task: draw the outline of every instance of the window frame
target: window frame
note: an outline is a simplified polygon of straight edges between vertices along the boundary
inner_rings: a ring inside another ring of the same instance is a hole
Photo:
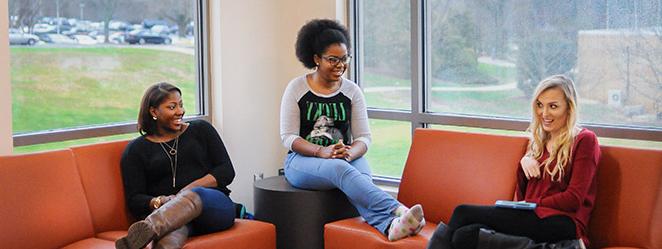
[[[196,95],[199,99],[197,108],[201,112],[197,115],[188,116],[183,119],[187,121],[201,119],[211,121],[211,95],[209,61],[209,5],[208,0],[195,0],[196,10],[194,14],[195,29],[196,77],[198,88]],[[47,130],[15,134],[12,134],[14,147],[56,142],[79,139],[125,134],[137,132],[137,121],[130,122],[121,122],[106,124]]]
[[[411,12],[411,45],[411,110],[402,110],[368,107],[368,117],[372,119],[402,121],[410,121],[412,136],[415,128],[425,128],[431,125],[448,125],[495,129],[523,131],[529,126],[529,120],[524,118],[514,118],[480,115],[442,113],[428,111],[427,102],[430,98],[429,91],[430,84],[427,84],[429,78],[430,56],[426,56],[426,51],[429,47],[429,27],[427,23],[429,12],[426,7],[426,0],[410,0]],[[657,141],[662,141],[662,128],[628,125],[618,125],[587,123],[581,123],[581,126],[592,130],[600,137]],[[352,51],[355,63],[351,67],[350,77],[362,88],[363,49],[362,26],[363,19],[362,10],[363,1],[358,0],[348,0],[349,22],[348,28],[353,36],[353,43],[354,51]],[[381,184],[390,185],[399,185],[399,178],[380,176],[375,176],[375,181]]]

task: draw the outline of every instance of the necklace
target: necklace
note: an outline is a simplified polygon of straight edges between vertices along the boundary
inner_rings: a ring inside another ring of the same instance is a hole
[[[179,137],[177,137],[173,143],[173,145],[171,146],[166,142],[162,142],[161,141],[162,147],[164,143],[166,147],[167,146],[169,150],[168,151],[169,154],[174,156],[175,155],[177,154],[177,150]]]
[[[174,189],[175,187],[176,180],[177,160],[178,156],[177,154],[177,150],[179,138],[178,136],[174,141],[173,146],[171,146],[165,142],[161,142],[159,143],[161,146],[166,155],[169,159],[170,163],[170,167],[172,172],[172,185]],[[170,149],[168,150],[167,148],[166,150],[166,146]],[[174,161],[173,159],[174,156]]]

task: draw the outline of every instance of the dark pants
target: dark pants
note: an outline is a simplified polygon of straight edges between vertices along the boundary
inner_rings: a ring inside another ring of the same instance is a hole
[[[445,231],[438,233],[436,231],[431,240],[439,239],[445,241],[455,249],[475,249],[477,242],[479,229],[484,228],[491,229],[501,233],[527,237],[537,242],[557,242],[563,240],[569,240],[576,239],[576,230],[575,225],[571,218],[561,215],[548,217],[541,219],[531,210],[520,210],[487,206],[460,205],[456,207]]]
[[[218,190],[210,188],[197,187],[190,190],[198,194],[202,202],[203,209],[200,215],[189,224],[190,235],[198,235],[212,233],[230,228],[234,224],[235,212],[235,204],[229,197],[222,192]]]

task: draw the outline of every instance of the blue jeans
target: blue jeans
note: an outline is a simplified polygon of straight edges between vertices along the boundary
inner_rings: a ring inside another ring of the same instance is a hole
[[[202,202],[202,211],[200,215],[188,224],[191,236],[212,233],[230,228],[234,224],[235,212],[235,204],[229,197],[219,190],[211,188],[197,187],[190,190],[198,194]]]
[[[316,190],[327,190],[337,188],[344,192],[350,201],[367,223],[374,227],[385,235],[388,227],[391,222],[395,217],[393,212],[400,204],[397,200],[374,185],[372,181],[370,169],[366,159],[363,157],[358,158],[351,162],[340,159],[327,159],[304,156],[292,151],[287,155],[284,166],[285,176],[289,183],[298,188]]]

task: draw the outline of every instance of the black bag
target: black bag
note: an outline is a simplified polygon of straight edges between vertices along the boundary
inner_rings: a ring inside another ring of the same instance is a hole
[[[247,212],[245,207],[244,205],[239,203],[235,203],[235,211],[236,213],[235,218],[244,219],[248,219],[253,220],[254,218],[254,216],[250,213]]]

